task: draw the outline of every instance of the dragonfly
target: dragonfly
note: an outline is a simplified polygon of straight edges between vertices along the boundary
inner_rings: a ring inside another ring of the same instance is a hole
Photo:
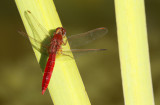
[[[58,55],[62,55],[67,56],[72,58],[73,57],[64,52],[75,53],[91,52],[104,51],[107,49],[74,49],[64,50],[63,47],[64,46],[69,42],[70,46],[74,48],[76,46],[80,46],[85,45],[103,36],[108,32],[107,28],[101,27],[102,28],[97,28],[93,30],[83,33],[75,35],[72,35],[66,38],[66,30],[62,27],[57,27],[53,35],[50,35],[47,30],[43,27],[29,10],[28,10],[24,12],[25,17],[28,22],[28,23],[31,28],[33,34],[37,36],[38,37],[33,37],[29,35],[22,31],[19,31],[20,34],[30,39],[30,41],[33,47],[39,52],[48,56],[48,59],[45,68],[43,76],[42,85],[42,95],[44,94],[47,88],[50,81],[51,75],[52,77],[52,72],[53,72],[56,60],[56,56]],[[45,40],[46,38],[48,43],[43,43],[43,40],[39,39],[41,38],[38,38],[41,33],[43,33],[45,36]],[[40,31],[41,32],[37,32],[36,30],[36,27],[38,27]]]

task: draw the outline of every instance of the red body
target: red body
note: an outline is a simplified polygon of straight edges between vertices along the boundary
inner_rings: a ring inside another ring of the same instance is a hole
[[[50,79],[51,78],[55,63],[56,56],[57,50],[58,52],[61,48],[61,46],[64,42],[63,41],[63,36],[65,36],[65,32],[66,33],[64,29],[61,27],[59,28],[57,28],[55,33],[52,39],[51,40],[50,46],[48,50],[49,56],[46,66],[46,69],[45,67],[42,83],[42,93],[43,95],[46,90],[48,86]]]

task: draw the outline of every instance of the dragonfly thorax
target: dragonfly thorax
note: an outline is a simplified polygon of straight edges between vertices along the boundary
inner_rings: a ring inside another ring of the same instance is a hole
[[[61,49],[61,46],[63,42],[63,38],[61,34],[55,34],[53,38],[51,40],[49,49],[49,53],[55,53],[60,50],[58,49]]]

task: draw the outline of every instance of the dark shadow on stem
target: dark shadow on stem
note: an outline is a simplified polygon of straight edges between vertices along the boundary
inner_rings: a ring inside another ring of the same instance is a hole
[[[46,66],[47,60],[48,62],[48,58],[49,54],[48,56],[48,51],[44,51],[47,53],[42,53],[40,59],[39,63],[42,70],[43,73],[44,71]],[[49,45],[50,43],[49,39],[50,41],[50,37],[46,37],[42,42],[42,45]],[[53,37],[55,30],[55,29],[51,30],[50,29],[49,34],[51,35],[51,39]],[[45,46],[41,46],[41,49],[39,50],[43,51],[43,47]],[[48,50],[48,49],[47,48],[47,50]]]

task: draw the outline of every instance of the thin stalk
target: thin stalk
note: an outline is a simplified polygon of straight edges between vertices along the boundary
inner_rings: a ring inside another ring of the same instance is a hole
[[[123,86],[124,97],[125,101],[125,105],[154,105],[154,101],[152,85],[150,66],[149,53],[147,35],[146,22],[145,13],[144,0],[115,0],[116,16],[118,32],[118,38],[120,57],[121,67],[121,71]]]
[[[51,98],[54,104],[55,105],[91,105],[87,94],[84,87],[81,77],[78,70],[75,62],[73,58],[71,61],[71,58],[67,56],[60,56],[56,58],[56,62],[55,65],[50,82],[48,87]],[[29,35],[35,37],[33,38],[38,37],[33,35],[36,34],[32,32],[33,29],[31,28],[35,27],[36,32],[42,31],[34,24],[30,25],[28,23],[30,22],[26,19],[25,12],[25,11],[29,10],[40,23],[48,32],[51,32],[52,30],[62,26],[53,1],[54,0],[15,0],[17,6],[24,24],[26,30]],[[43,58],[43,54],[42,54],[35,49],[33,48],[38,62],[40,63],[40,66],[44,69],[46,61],[47,58]],[[43,32],[39,35],[41,39],[44,39],[45,37],[44,33]],[[69,49],[69,45],[67,44],[65,48]],[[31,20],[32,22],[34,21],[32,20]]]

